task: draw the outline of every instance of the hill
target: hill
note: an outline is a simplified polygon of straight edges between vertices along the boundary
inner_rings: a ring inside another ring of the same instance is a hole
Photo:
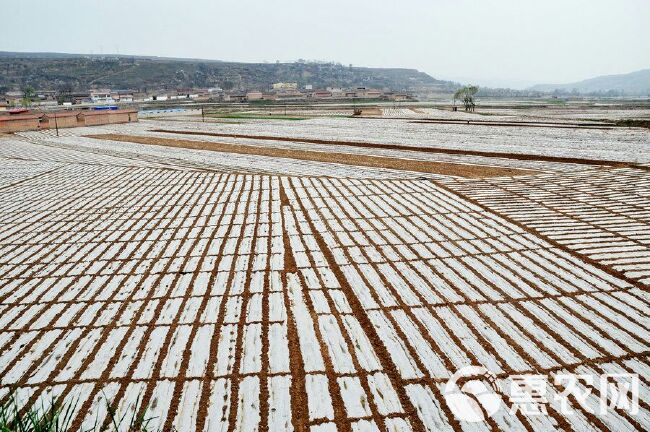
[[[236,89],[247,90],[266,90],[275,82],[296,82],[301,86],[311,84],[314,88],[363,86],[371,88],[386,88],[396,91],[449,90],[455,88],[456,84],[446,81],[437,80],[426,74],[413,69],[352,67],[334,63],[299,62],[291,63],[244,63],[209,60],[115,55],[105,56],[50,53],[18,53],[0,52],[0,89],[18,89],[28,85],[38,89],[52,89],[84,90],[90,88],[137,89],[166,89],[196,87],[220,87],[226,90]]]
[[[622,95],[639,96],[645,96],[650,95],[650,69],[646,69],[626,74],[611,75],[601,76],[573,83],[565,84],[546,84],[536,85],[530,88],[530,90],[549,92],[558,91],[570,92],[575,90],[580,93],[614,93]]]

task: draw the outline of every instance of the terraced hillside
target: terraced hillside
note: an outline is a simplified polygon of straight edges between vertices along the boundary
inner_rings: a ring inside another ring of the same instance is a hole
[[[183,59],[135,56],[0,52],[0,87],[19,90],[28,84],[37,89],[58,89],[64,92],[85,91],[90,88],[105,87],[117,89],[202,88],[219,86],[227,90],[240,88],[266,90],[275,82],[296,82],[303,86],[310,83],[315,88],[364,86],[372,88],[389,88],[395,91],[429,88],[450,92],[459,85],[448,81],[437,80],[425,73],[412,69],[355,67],[332,63],[248,63],[193,59]]]

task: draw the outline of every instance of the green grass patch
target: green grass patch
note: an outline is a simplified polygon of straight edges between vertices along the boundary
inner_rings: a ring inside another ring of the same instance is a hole
[[[637,127],[650,129],[650,120],[638,119],[624,119],[616,121],[617,126],[633,127]]]
[[[44,402],[41,406],[33,406],[26,408],[22,408],[15,395],[11,394],[8,398],[0,407],[0,432],[72,432],[72,424],[78,404],[78,399],[59,403],[53,398],[47,406]],[[107,428],[96,419],[92,427],[88,429],[77,429],[84,432],[97,432],[101,431],[114,432],[154,432],[149,423],[155,417],[146,417],[146,410],[141,410],[139,405],[140,397],[137,398],[130,416],[125,413],[120,415],[104,395],[104,400],[107,410]]]
[[[556,105],[560,105],[562,106],[567,105],[567,101],[563,99],[557,98],[559,99],[551,98],[549,99],[544,99],[543,102],[547,104]]]

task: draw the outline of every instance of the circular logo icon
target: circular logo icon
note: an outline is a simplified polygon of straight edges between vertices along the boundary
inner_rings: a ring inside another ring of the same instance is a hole
[[[461,421],[474,422],[479,422],[484,421],[493,415],[500,409],[501,401],[496,376],[485,368],[478,366],[468,366],[462,368],[452,375],[446,385],[444,395],[446,401],[454,415]]]

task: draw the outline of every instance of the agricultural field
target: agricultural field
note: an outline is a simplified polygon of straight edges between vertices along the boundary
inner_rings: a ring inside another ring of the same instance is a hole
[[[345,110],[313,113],[296,110],[305,120],[242,118],[232,123],[194,113],[151,117],[136,123],[20,133],[0,137],[0,401],[14,400],[22,408],[72,401],[72,430],[109,427],[115,415],[146,418],[148,430],[175,431],[561,431],[645,431],[650,424],[650,129],[611,125],[612,116],[577,108],[561,113],[546,109],[507,110],[479,116],[431,107],[385,107],[373,116],[343,117]],[[486,389],[495,395],[499,409],[490,410],[478,399],[480,422],[465,418],[450,394],[450,382],[467,366],[483,367],[490,375]],[[595,381],[581,380],[569,391],[562,378],[572,374],[595,377],[614,374],[636,376],[636,409],[615,404],[603,413],[597,408],[616,399]],[[512,390],[518,376],[545,376],[544,414],[517,409]]]

